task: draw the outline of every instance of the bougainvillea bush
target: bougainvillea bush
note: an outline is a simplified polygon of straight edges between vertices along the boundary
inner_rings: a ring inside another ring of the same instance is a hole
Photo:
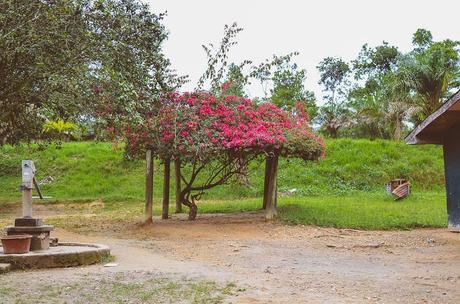
[[[143,152],[147,149],[152,149],[157,156],[163,160],[180,159],[182,164],[190,168],[188,174],[182,174],[183,187],[180,198],[183,204],[190,208],[189,218],[194,219],[197,212],[196,202],[206,190],[226,182],[248,163],[261,155],[280,155],[286,157],[297,157],[306,160],[316,160],[324,154],[324,145],[322,139],[313,133],[308,122],[308,117],[300,104],[295,111],[287,112],[270,103],[256,104],[249,99],[233,96],[215,96],[209,93],[199,92],[197,93],[169,94],[165,96],[155,114],[145,112],[142,124],[125,124],[120,128],[110,126],[110,131],[115,135],[123,134],[127,143],[126,148],[128,153],[132,155]],[[197,184],[197,176],[205,173],[204,182]]]

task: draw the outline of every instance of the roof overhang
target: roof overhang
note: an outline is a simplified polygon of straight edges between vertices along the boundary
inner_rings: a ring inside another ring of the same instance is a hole
[[[454,126],[460,123],[460,90],[450,98],[436,111],[429,116],[420,124],[404,139],[407,144],[443,144],[445,134]]]

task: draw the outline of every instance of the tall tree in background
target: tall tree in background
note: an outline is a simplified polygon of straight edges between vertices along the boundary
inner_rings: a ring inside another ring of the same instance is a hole
[[[298,102],[302,103],[308,114],[311,119],[316,116],[318,110],[314,93],[305,88],[306,74],[306,70],[299,67],[292,59],[299,54],[297,52],[293,52],[286,55],[280,56],[275,55],[271,58],[266,60],[257,66],[252,66],[251,77],[259,81],[264,92],[263,99],[269,101],[286,110],[295,111],[295,106]]]
[[[297,102],[301,102],[304,106],[310,117],[312,119],[316,116],[317,112],[316,100],[314,92],[310,91],[305,88],[306,74],[306,69],[300,69],[296,63],[284,62],[277,66],[272,78],[273,84],[273,88],[271,91],[271,101],[279,107],[290,110],[294,110]]]
[[[344,91],[343,89],[347,82],[348,78],[350,74],[350,68],[348,64],[340,58],[328,57],[320,62],[317,68],[320,73],[320,77],[319,84],[323,85],[325,93],[329,93],[325,97],[329,102],[334,103],[336,102],[336,95],[344,95]]]
[[[389,45],[386,41],[383,44],[374,48],[369,47],[366,43],[362,48],[356,60],[353,61],[353,70],[355,79],[357,82],[351,89],[349,95],[349,105],[354,115],[354,130],[358,136],[374,138],[390,138],[394,137],[399,140],[402,126],[401,122],[405,114],[405,104],[401,103],[401,99],[399,95],[402,91],[399,86],[396,91],[394,73],[395,73],[400,55],[397,47]]]
[[[328,57],[320,62],[317,68],[320,73],[320,79],[319,83],[325,88],[322,90],[326,93],[324,97],[327,101],[325,105],[320,108],[318,119],[321,125],[323,132],[332,137],[337,137],[340,129],[348,124],[349,120],[349,112],[346,106],[346,95],[345,88],[347,84],[350,73],[350,66],[340,58]]]

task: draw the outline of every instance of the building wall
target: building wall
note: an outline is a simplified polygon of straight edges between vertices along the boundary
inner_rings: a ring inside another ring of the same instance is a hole
[[[447,201],[448,221],[450,229],[460,231],[460,124],[450,129],[444,139],[444,153],[445,171],[446,181]]]

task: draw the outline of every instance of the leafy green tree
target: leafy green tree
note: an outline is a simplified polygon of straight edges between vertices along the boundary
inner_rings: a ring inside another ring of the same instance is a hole
[[[345,95],[344,87],[347,83],[348,78],[350,75],[350,69],[349,65],[340,58],[328,57],[320,62],[317,68],[320,73],[320,79],[319,84],[323,85],[325,93],[330,93],[324,96],[330,102],[335,104],[337,95]]]
[[[242,97],[247,97],[245,89],[249,82],[249,75],[245,74],[241,65],[237,65],[233,63],[231,63],[228,68],[228,70],[225,82],[222,85],[222,89],[226,95],[232,95]]]
[[[27,0],[23,1],[5,0],[0,3],[0,109],[0,144],[24,142],[44,138],[43,125],[47,120],[60,120],[78,122],[79,118],[91,116],[97,109],[101,93],[112,96],[116,107],[129,107],[133,109],[152,99],[161,91],[168,90],[182,82],[183,78],[177,76],[169,68],[169,62],[161,52],[162,43],[168,36],[161,22],[164,16],[151,13],[148,6],[139,1],[117,0],[43,0]]]
[[[382,75],[394,70],[397,66],[398,59],[400,55],[398,48],[390,45],[384,41],[381,45],[374,48],[368,46],[368,44],[363,45],[357,59],[353,61],[353,71],[356,79],[365,81],[374,80]]]
[[[402,122],[406,115],[408,109],[406,99],[401,97],[407,96],[407,90],[403,93],[403,88],[397,84],[397,79],[395,75],[401,55],[397,47],[389,45],[386,41],[383,44],[374,48],[369,47],[367,44],[362,47],[357,59],[353,61],[353,71],[356,79],[364,84],[356,84],[350,91],[349,98],[349,104],[355,116],[355,128],[361,131],[360,136],[374,138],[394,138],[399,141],[401,135],[401,131],[403,126]]]
[[[298,52],[293,52],[286,55],[280,56],[275,55],[261,63],[257,66],[253,66],[250,76],[260,82],[264,93],[264,100],[269,101],[286,110],[295,111],[295,106],[297,102],[302,103],[308,114],[311,119],[317,115],[317,110],[316,99],[314,93],[305,88],[306,70],[301,68],[293,61],[293,57],[298,55]]]
[[[433,38],[431,32],[425,29],[418,29],[414,34],[413,36],[412,43],[416,48],[417,50],[421,50],[432,44],[433,40]]]
[[[342,129],[350,123],[350,112],[347,107],[346,100],[346,88],[351,71],[349,65],[340,58],[328,57],[320,62],[317,68],[320,73],[320,79],[319,83],[324,87],[323,91],[325,92],[324,99],[328,101],[319,109],[319,113],[317,121],[321,124],[322,131],[327,135],[331,137],[337,137],[340,129]]]
[[[305,88],[306,73],[306,69],[299,69],[296,63],[289,64],[289,62],[285,62],[282,64],[277,66],[272,78],[273,84],[273,88],[271,91],[271,101],[278,106],[284,109],[293,110],[297,102],[301,102],[304,106],[311,119],[315,117],[317,113],[316,99],[313,91],[310,91]]]

